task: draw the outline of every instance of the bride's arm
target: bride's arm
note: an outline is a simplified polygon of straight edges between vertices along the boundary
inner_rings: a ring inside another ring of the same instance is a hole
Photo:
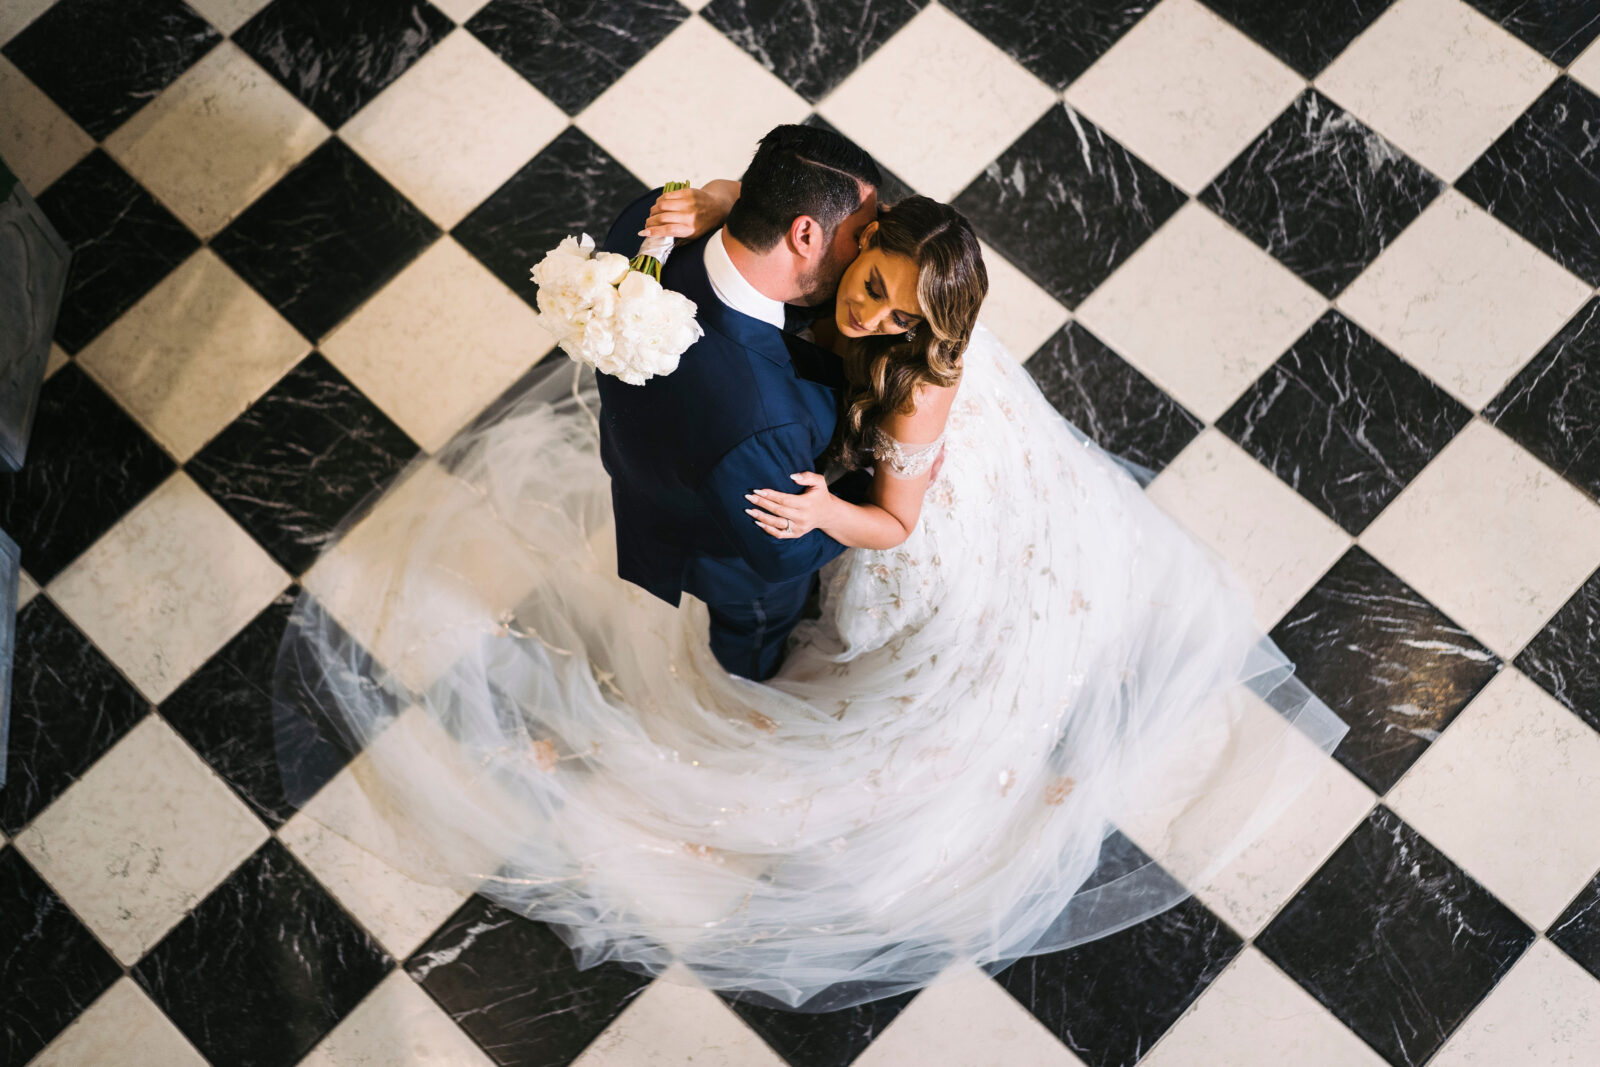
[[[668,236],[680,239],[695,239],[721,226],[739,195],[741,184],[737,181],[719,179],[710,181],[700,188],[688,188],[662,194],[651,209],[644,229],[639,232],[640,237]]]
[[[892,463],[880,458],[874,468],[870,504],[854,505],[832,495],[820,474],[805,472],[791,476],[807,490],[800,494],[785,494],[762,489],[746,497],[755,506],[746,512],[770,535],[782,539],[801,536],[813,529],[820,529],[839,543],[855,548],[886,549],[901,545],[915,528],[927,488],[939,465],[905,477],[894,472]],[[915,410],[907,415],[892,415],[880,428],[892,438],[909,446],[935,441],[942,432],[957,387],[925,386],[918,391]]]

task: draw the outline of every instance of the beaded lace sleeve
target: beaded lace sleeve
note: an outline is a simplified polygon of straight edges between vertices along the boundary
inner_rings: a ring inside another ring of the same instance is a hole
[[[934,441],[923,444],[906,444],[898,441],[879,429],[875,429],[873,455],[892,475],[903,478],[913,478],[925,475],[935,462],[944,439],[943,430]]]

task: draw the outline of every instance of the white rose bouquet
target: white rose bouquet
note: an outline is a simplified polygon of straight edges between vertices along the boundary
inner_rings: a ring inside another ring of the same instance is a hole
[[[641,385],[651,377],[675,371],[682,353],[704,333],[695,318],[697,308],[690,299],[659,284],[662,266],[673,242],[671,237],[651,238],[631,261],[618,253],[596,252],[593,239],[587,233],[578,238],[568,236],[531,269],[532,280],[539,286],[537,301],[541,324],[552,332],[560,346],[571,358],[630,384]],[[668,183],[664,191],[686,188],[687,182]]]

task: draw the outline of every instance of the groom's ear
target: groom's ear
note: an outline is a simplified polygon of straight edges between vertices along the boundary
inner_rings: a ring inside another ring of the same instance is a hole
[[[792,253],[798,257],[809,260],[826,254],[827,242],[823,229],[816,219],[807,215],[799,215],[791,222],[786,238]]]

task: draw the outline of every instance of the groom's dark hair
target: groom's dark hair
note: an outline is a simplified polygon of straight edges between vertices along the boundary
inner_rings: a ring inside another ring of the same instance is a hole
[[[761,253],[769,250],[782,240],[795,218],[804,215],[818,220],[830,241],[839,224],[861,206],[863,198],[860,182],[876,188],[882,184],[881,172],[870,156],[852,142],[831,130],[801,125],[779,125],[762,138],[741,180],[740,194],[725,222],[727,232],[742,244]]]

